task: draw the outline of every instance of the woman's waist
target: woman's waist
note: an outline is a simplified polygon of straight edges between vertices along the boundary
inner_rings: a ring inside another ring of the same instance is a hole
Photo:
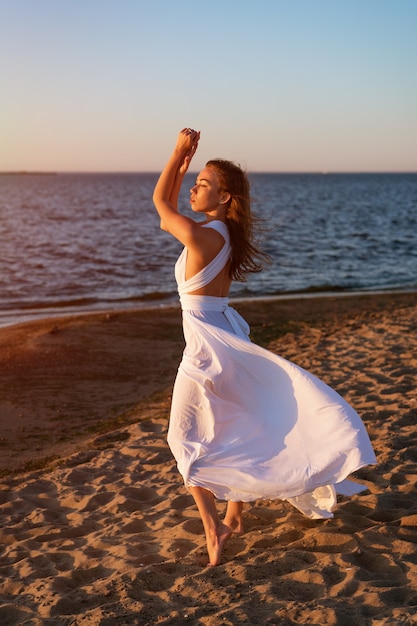
[[[182,294],[180,297],[180,301],[182,310],[209,311],[224,311],[228,308],[229,301],[229,297],[222,297],[203,295]]]
[[[203,296],[185,294],[181,296],[180,300],[182,309],[185,313],[185,318],[192,323],[193,318],[199,318],[206,323],[223,328],[229,331],[232,330],[234,334],[248,341],[250,329],[247,323],[235,309],[229,306],[229,301],[228,297]],[[227,326],[224,325],[224,320],[227,320]],[[216,311],[222,314],[216,316]]]

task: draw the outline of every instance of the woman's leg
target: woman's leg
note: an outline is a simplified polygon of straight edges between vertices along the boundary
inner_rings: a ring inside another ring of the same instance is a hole
[[[243,513],[243,502],[236,502],[228,501],[225,518],[224,519],[224,524],[231,528],[235,533],[242,533],[244,532],[242,511]]]
[[[233,531],[229,526],[220,521],[217,510],[214,495],[209,491],[200,487],[188,487],[197,505],[204,527],[206,537],[207,549],[209,557],[209,566],[220,565],[221,552],[224,544],[231,535]]]

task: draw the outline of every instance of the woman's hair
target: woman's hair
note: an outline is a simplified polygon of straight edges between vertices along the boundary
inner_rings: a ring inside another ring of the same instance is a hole
[[[220,191],[230,193],[230,199],[227,204],[226,222],[229,230],[232,251],[230,272],[232,279],[242,282],[246,281],[246,274],[261,271],[264,263],[268,261],[268,255],[259,250],[255,240],[255,228],[258,221],[251,213],[250,186],[246,173],[237,165],[232,162],[221,159],[214,159],[207,162],[205,166],[214,170],[217,175]]]

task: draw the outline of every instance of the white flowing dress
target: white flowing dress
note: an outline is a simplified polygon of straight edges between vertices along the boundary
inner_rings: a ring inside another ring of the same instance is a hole
[[[345,478],[360,467],[377,462],[371,444],[361,419],[351,406],[332,389],[307,371],[251,342],[247,323],[228,303],[228,298],[189,294],[210,283],[224,267],[230,256],[231,249],[227,227],[223,222],[215,220],[203,226],[213,228],[223,236],[225,243],[218,255],[194,277],[185,281],[186,247],[178,259],[175,270],[183,316],[183,328],[186,345],[174,386],[168,437],[168,442],[186,486],[199,486],[211,491],[217,499],[248,502],[260,499],[286,499],[309,518],[330,518],[336,502],[336,492],[351,495],[365,489],[360,485]]]

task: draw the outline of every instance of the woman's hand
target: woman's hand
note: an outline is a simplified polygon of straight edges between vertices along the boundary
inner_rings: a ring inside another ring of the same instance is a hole
[[[177,139],[176,150],[182,154],[183,154],[179,167],[179,172],[182,176],[187,172],[189,165],[197,149],[200,136],[200,132],[186,127],[185,129],[181,130]]]
[[[193,148],[196,150],[200,136],[200,132],[189,128],[185,128],[180,131],[177,139],[176,150],[182,153],[187,153]]]

